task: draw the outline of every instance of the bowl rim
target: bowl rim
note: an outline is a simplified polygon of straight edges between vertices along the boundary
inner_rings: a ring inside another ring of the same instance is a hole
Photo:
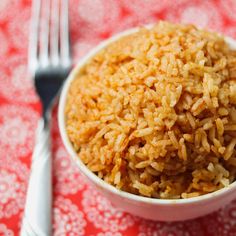
[[[116,187],[104,181],[91,171],[87,167],[82,161],[74,150],[70,141],[69,140],[65,127],[65,119],[64,110],[66,102],[67,94],[69,88],[71,83],[76,76],[76,75],[85,64],[91,58],[96,54],[102,49],[111,43],[125,36],[137,32],[142,27],[149,28],[153,26],[153,24],[138,27],[130,28],[107,39],[103,41],[92,49],[83,57],[78,62],[70,73],[63,86],[59,99],[58,114],[59,130],[64,144],[69,154],[75,162],[82,174],[86,176],[92,182],[97,185],[101,188],[106,190],[125,199],[128,199],[132,201],[145,203],[149,204],[160,205],[172,205],[170,204],[179,205],[193,204],[195,203],[204,202],[210,199],[213,199],[221,197],[235,190],[236,188],[236,180],[228,186],[213,192],[198,196],[184,199],[163,199],[151,198],[137,195],[117,189]],[[236,40],[230,37],[224,36],[225,40],[229,44],[231,48],[236,49]]]

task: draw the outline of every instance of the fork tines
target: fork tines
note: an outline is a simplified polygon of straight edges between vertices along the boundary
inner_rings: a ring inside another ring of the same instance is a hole
[[[33,0],[32,11],[32,17],[30,33],[28,63],[30,72],[34,74],[38,71],[37,70],[55,67],[59,67],[64,69],[70,67],[71,63],[70,54],[69,31],[68,6],[68,0]]]

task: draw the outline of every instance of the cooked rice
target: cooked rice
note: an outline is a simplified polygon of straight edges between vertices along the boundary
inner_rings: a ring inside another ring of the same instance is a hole
[[[229,185],[235,180],[236,170],[236,75],[236,52],[230,49],[222,37],[217,34],[198,29],[191,25],[177,25],[161,22],[150,29],[141,29],[136,33],[122,38],[108,46],[91,59],[77,75],[76,79],[72,83],[69,90],[66,107],[66,127],[69,138],[80,158],[86,164],[88,168],[100,177],[117,188],[135,194],[149,197],[169,199],[193,197],[212,192]]]

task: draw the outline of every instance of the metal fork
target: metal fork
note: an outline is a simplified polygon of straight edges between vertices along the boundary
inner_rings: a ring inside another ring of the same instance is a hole
[[[52,187],[51,164],[50,129],[51,110],[60,89],[71,68],[70,44],[69,41],[68,0],[33,0],[32,7],[32,14],[29,44],[28,65],[33,78],[36,90],[42,102],[42,115],[38,125],[35,147],[33,153],[32,159],[31,172],[26,199],[26,203],[25,208],[21,231],[21,236],[50,236],[52,232],[51,226],[52,226],[51,218],[52,208]]]

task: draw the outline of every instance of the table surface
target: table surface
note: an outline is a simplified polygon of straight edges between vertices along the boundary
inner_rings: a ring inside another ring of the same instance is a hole
[[[31,5],[31,0],[0,0],[0,7],[0,235],[18,235],[24,206],[25,196],[30,170],[30,163],[34,140],[35,128],[39,117],[40,105],[27,71],[27,57],[28,35]],[[53,225],[54,235],[84,235],[113,236],[126,235],[187,236],[198,235],[231,236],[236,235],[236,202],[232,203],[224,209],[203,218],[179,223],[166,223],[147,221],[117,210],[101,195],[97,193],[95,189],[89,185],[70,159],[62,144],[58,130],[56,116],[53,118],[53,165],[54,191],[53,214]],[[111,35],[130,27],[153,22],[162,19],[178,22],[193,23],[201,27],[206,27],[236,38],[236,1],[232,0],[181,0],[177,1],[167,0],[160,1],[156,0],[70,0],[70,14],[74,62],[78,61],[83,55],[98,43]]]

